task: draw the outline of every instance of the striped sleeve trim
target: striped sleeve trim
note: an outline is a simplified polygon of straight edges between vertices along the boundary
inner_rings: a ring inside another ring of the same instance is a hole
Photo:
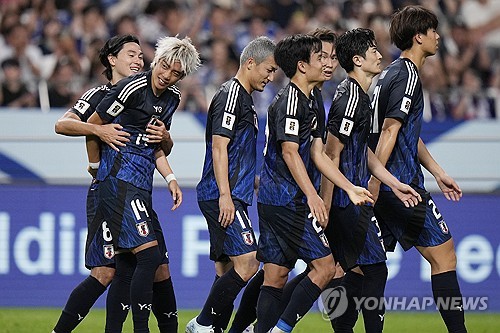
[[[297,112],[298,100],[298,92],[294,87],[290,86],[288,95],[287,104],[287,115],[290,115],[295,116]]]
[[[234,113],[234,108],[235,110],[237,100],[238,98],[240,86],[236,81],[232,81],[230,85],[228,95],[225,106],[225,111],[232,113]]]
[[[414,91],[418,80],[418,75],[415,68],[409,62],[405,62],[406,65],[408,70],[408,78],[405,91],[405,95],[412,96],[413,96]]]
[[[131,94],[147,85],[147,80],[146,76],[143,76],[126,84],[119,94],[118,96],[118,100],[122,102],[124,102],[129,98]]]
[[[80,100],[89,101],[95,93],[96,94],[98,91],[105,90],[106,85],[100,85],[102,86],[95,87],[90,89],[83,94],[80,98]]]
[[[350,87],[350,92],[349,97],[344,115],[350,118],[354,118],[355,111],[357,107],[359,100],[359,90],[357,85],[352,82],[349,83]]]

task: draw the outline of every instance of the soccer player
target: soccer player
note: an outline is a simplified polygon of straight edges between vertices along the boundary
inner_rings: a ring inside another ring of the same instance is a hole
[[[116,272],[112,285],[123,280],[130,283],[130,301],[135,332],[149,332],[148,321],[153,299],[153,283],[155,272],[163,260],[158,247],[159,241],[154,229],[151,192],[156,158],[158,153],[168,155],[172,146],[163,141],[152,143],[148,136],[147,128],[158,119],[169,129],[171,125],[172,117],[179,103],[180,95],[175,83],[196,70],[200,63],[199,55],[189,38],[165,37],[158,40],[153,61],[149,71],[123,79],[114,86],[99,104],[88,121],[93,124],[118,123],[130,134],[130,141],[117,151],[106,145],[99,151],[99,143],[95,140],[88,140],[87,147],[90,161],[95,163],[101,153],[99,169],[96,177],[99,182],[97,213],[107,222],[110,237],[116,250],[115,260]],[[170,174],[166,178],[171,180],[174,176]]]
[[[95,135],[112,147],[123,146],[128,140],[129,133],[121,130],[120,124],[97,125],[86,123],[97,105],[113,85],[123,78],[129,76],[142,70],[144,64],[138,39],[131,35],[111,37],[100,51],[99,57],[106,70],[102,73],[111,81],[105,85],[90,89],[81,97],[74,107],[70,109],[56,122],[55,131],[59,134],[71,136]],[[94,179],[88,192],[87,203],[88,231],[86,253],[86,267],[90,269],[90,276],[83,281],[72,292],[53,331],[57,333],[71,332],[81,322],[97,299],[107,288],[114,276],[114,250],[111,242],[106,242],[103,238],[103,228],[102,221],[94,219],[97,188],[98,184]],[[153,307],[155,313],[176,313],[175,299],[167,265],[160,265],[156,278],[155,287],[162,296],[156,298]],[[182,201],[182,193],[176,181],[171,181],[168,186],[174,198],[173,211]],[[157,319],[160,327],[177,327],[177,316],[160,315]],[[111,306],[114,298],[112,290],[108,294],[107,306]],[[165,126],[161,125],[161,136],[166,135],[165,141],[169,139]],[[165,159],[165,167],[163,173],[167,174],[172,172]],[[148,137],[153,141],[158,139],[155,132]],[[162,307],[169,304],[173,304],[173,308]],[[109,310],[107,315],[113,318]],[[160,328],[163,333],[168,331]],[[161,168],[161,161],[157,166]],[[161,277],[169,274],[165,279]]]
[[[381,74],[373,93],[372,103],[374,110],[370,140],[370,146],[379,159],[394,176],[404,183],[410,183],[422,196],[423,202],[414,208],[408,208],[395,198],[391,189],[384,185],[379,185],[377,180],[372,177],[369,186],[376,194],[380,188],[375,207],[375,214],[382,230],[386,249],[393,251],[397,241],[406,251],[414,246],[431,265],[431,283],[434,298],[449,332],[466,332],[465,321],[460,290],[456,273],[456,256],[452,239],[449,229],[431,196],[425,189],[421,166],[425,167],[434,177],[445,196],[449,200],[458,201],[462,195],[462,191],[453,178],[448,175],[431,156],[420,136],[424,103],[422,86],[418,72],[424,64],[426,58],[433,55],[437,52],[440,37],[436,30],[439,23],[435,14],[421,6],[407,6],[393,15],[390,25],[390,33],[392,41],[402,52],[400,57],[388,66]],[[439,306],[451,303],[453,307]]]
[[[352,201],[359,205],[371,201],[369,192],[365,189],[351,184],[339,171],[325,153],[321,135],[324,124],[319,122],[311,97],[311,91],[319,82],[324,81],[321,40],[315,37],[306,35],[292,35],[278,42],[274,55],[276,62],[290,80],[289,84],[280,91],[269,108],[266,131],[266,145],[264,151],[264,163],[261,173],[258,194],[258,205],[260,236],[257,258],[264,263],[264,281],[258,301],[257,312],[257,332],[266,332],[272,328],[274,332],[290,332],[298,321],[305,315],[335,272],[335,264],[327,241],[322,228],[328,219],[324,204],[311,180],[315,179],[314,172],[320,171],[336,184],[347,191]],[[310,265],[311,271],[296,287],[287,306],[279,319],[282,289],[286,282],[289,272],[300,257]]]
[[[241,53],[239,70],[234,77],[222,85],[213,98],[209,108],[206,132],[206,152],[202,176],[197,188],[197,196],[199,207],[206,219],[210,236],[210,259],[215,262],[216,280],[201,312],[187,324],[186,333],[224,331],[230,318],[231,310],[224,323],[220,323],[222,314],[227,308],[231,309],[235,298],[248,281],[258,271],[259,263],[256,258],[257,242],[248,216],[247,207],[252,204],[256,171],[256,142],[258,129],[257,116],[251,95],[253,91],[263,91],[267,83],[273,80],[277,68],[273,54],[276,45],[268,37],[258,37],[249,43]]]
[[[341,66],[349,75],[338,87],[328,116],[326,152],[340,170],[353,184],[366,187],[370,178],[370,172],[376,177],[389,186],[406,207],[414,207],[421,199],[417,192],[408,185],[401,183],[385,169],[368,147],[368,139],[372,114],[370,104],[370,99],[367,93],[373,78],[381,72],[381,55],[377,49],[374,33],[370,30],[358,28],[343,33],[338,39],[336,47],[337,57]],[[371,204],[357,206],[351,203],[347,194],[343,189],[334,186],[328,226],[325,230],[335,259],[339,261],[346,274],[341,284],[346,290],[349,302],[348,309],[343,315],[332,323],[335,332],[352,332],[357,318],[358,313],[353,297],[372,297],[379,300],[379,304],[373,308],[363,310],[366,332],[382,332],[384,315],[383,298],[387,278],[386,255],[380,231]],[[331,188],[323,189],[327,194],[332,192],[330,183],[325,183]]]

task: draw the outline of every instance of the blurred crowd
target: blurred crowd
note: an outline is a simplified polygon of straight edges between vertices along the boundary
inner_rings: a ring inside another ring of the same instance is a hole
[[[365,27],[374,30],[385,66],[399,56],[399,52],[391,43],[388,31],[388,23],[392,13],[406,4],[420,4],[434,11],[440,19],[438,31],[441,36],[439,54],[429,58],[421,74],[427,100],[425,114],[426,120],[455,120],[500,118],[500,0],[246,0],[16,0],[0,0],[0,106],[21,107],[38,107],[43,110],[71,107],[81,94],[90,87],[107,82],[97,56],[98,50],[110,36],[121,34],[134,34],[140,38],[147,70],[152,59],[157,38],[168,35],[190,36],[203,58],[203,66],[197,73],[184,79],[180,84],[183,98],[179,110],[196,113],[206,112],[211,98],[220,85],[236,73],[240,51],[254,37],[265,35],[277,41],[287,35],[308,32],[317,27],[331,27],[338,33],[357,27]],[[282,73],[261,93],[253,94],[258,114],[264,114],[272,98],[286,81]],[[325,101],[331,100],[337,84],[345,77],[345,72],[339,67],[333,80],[324,86]]]

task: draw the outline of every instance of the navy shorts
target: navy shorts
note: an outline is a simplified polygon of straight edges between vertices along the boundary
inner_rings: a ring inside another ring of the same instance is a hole
[[[115,250],[124,249],[132,249],[157,239],[156,237],[154,224],[152,220],[154,216],[151,205],[151,193],[146,190],[138,188],[128,183],[118,179],[112,176],[108,176],[104,181],[100,182],[98,192],[99,204],[96,214],[96,218],[102,218],[106,223],[106,227],[109,228]]]
[[[372,206],[357,206],[351,203],[345,207],[332,206],[330,211],[329,222],[325,232],[331,247],[333,256],[340,264],[346,272],[356,266],[374,264],[386,261],[385,250],[381,232],[374,214]]]
[[[298,259],[302,259],[307,263],[330,255],[331,251],[325,234],[318,222],[312,219],[309,208],[306,204],[302,204],[295,206],[275,206],[258,203],[259,226],[260,230],[259,245],[257,255],[257,259],[264,263],[272,263],[292,269]]]
[[[403,203],[396,197],[392,191],[381,191],[377,200],[374,211],[380,226],[386,250],[393,251],[398,241],[405,251],[414,246],[430,247],[442,244],[451,239],[451,234],[446,223],[438,209],[429,192],[419,189],[415,189],[422,196],[422,201],[415,207],[405,207]]]
[[[85,265],[88,269],[105,266],[114,267],[114,257],[115,253],[111,231],[109,226],[102,216],[102,210],[97,213],[98,199],[98,182],[94,180],[89,189],[87,197],[87,217],[88,229],[85,254]],[[158,242],[159,250],[162,256],[162,260],[161,264],[169,264],[168,252],[165,240],[159,219],[155,211],[151,209],[151,221],[156,238]]]
[[[218,220],[219,216],[219,207],[218,200],[211,200],[209,201],[199,201],[198,205],[207,222],[210,236],[210,259],[214,261],[223,262],[227,262],[231,256],[237,256],[252,252],[257,250],[257,243],[251,222],[248,216],[247,205],[237,200],[233,200],[236,212],[234,221],[226,228],[222,227]]]

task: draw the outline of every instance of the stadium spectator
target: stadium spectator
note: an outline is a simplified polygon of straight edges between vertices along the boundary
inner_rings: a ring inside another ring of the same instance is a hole
[[[33,93],[29,91],[26,83],[22,80],[20,64],[18,60],[14,58],[8,58],[1,63],[1,67],[3,72],[0,94],[0,106],[15,107],[33,107],[36,103],[36,99]]]

